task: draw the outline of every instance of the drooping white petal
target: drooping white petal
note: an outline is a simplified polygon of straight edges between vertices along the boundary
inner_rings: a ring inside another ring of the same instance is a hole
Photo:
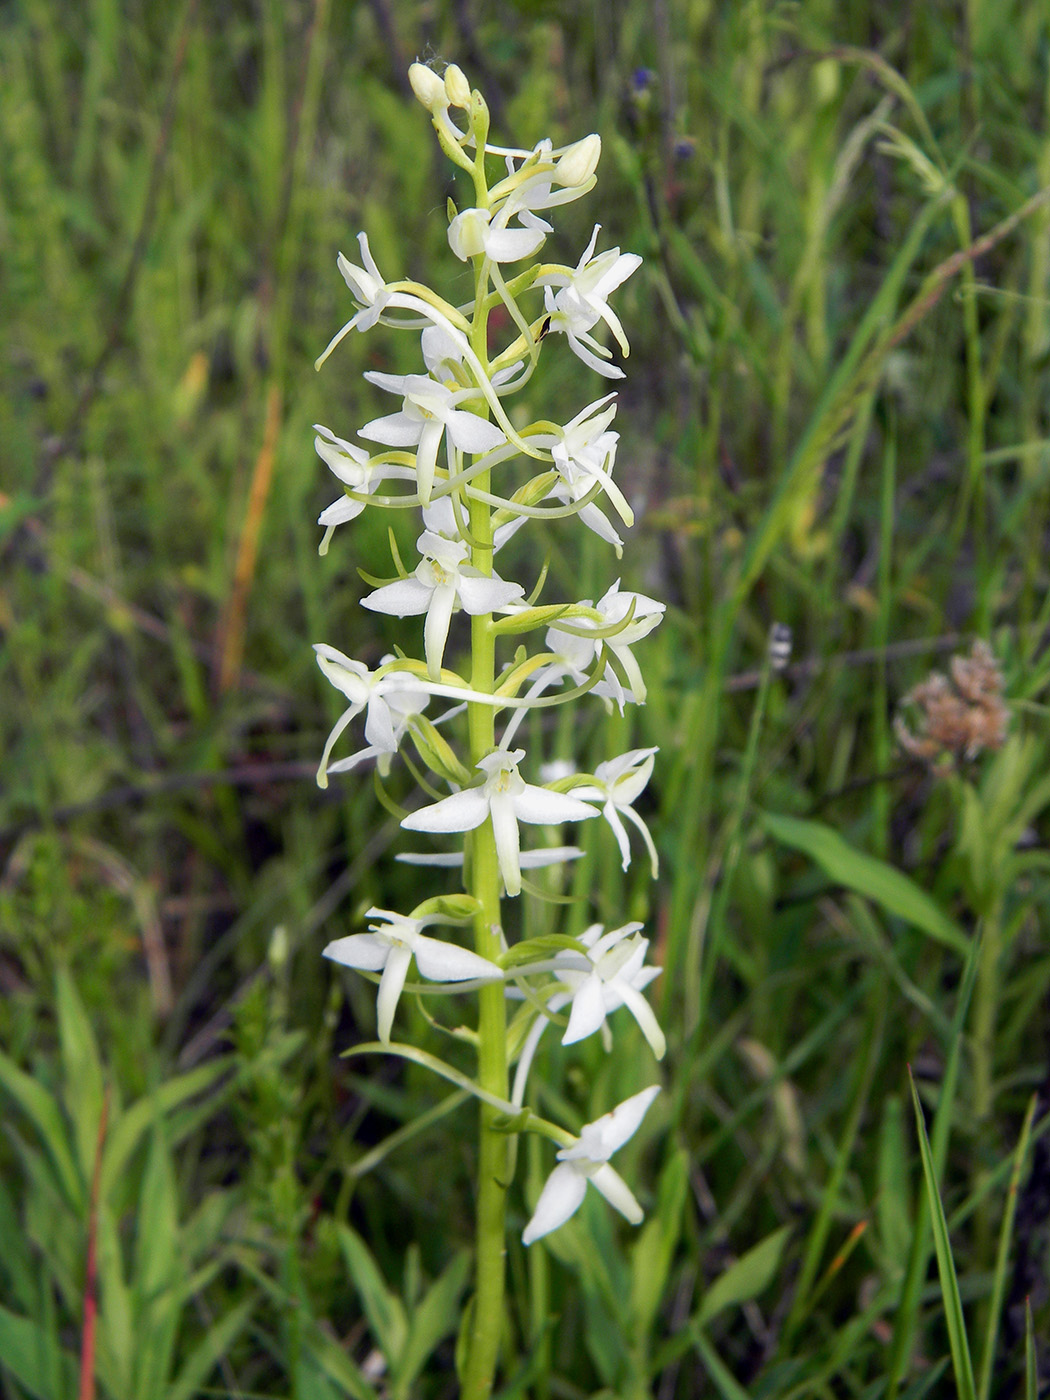
[[[418,494],[421,503],[425,505],[429,502],[432,493],[438,452],[446,425],[436,419],[426,422],[419,436],[416,458],[416,477]]]
[[[424,651],[430,677],[436,681],[440,678],[444,650],[457,597],[456,589],[451,583],[437,586],[432,592],[424,625]]]
[[[586,1177],[577,1171],[570,1164],[564,1163],[555,1167],[543,1188],[535,1210],[523,1233],[523,1244],[528,1245],[561,1226],[572,1216],[582,1203],[586,1190]]]
[[[573,1044],[589,1036],[600,1029],[605,1021],[605,1007],[601,981],[597,976],[590,976],[585,979],[573,998],[568,1027],[562,1039],[562,1045]]]
[[[640,979],[636,979],[633,986],[622,982],[617,985],[617,990],[625,1005],[631,1013],[658,1060],[662,1060],[666,1052],[666,1038],[649,1003],[636,988]],[[654,975],[658,974],[660,969],[652,968],[645,971]]]
[[[393,752],[397,751],[398,743],[389,706],[380,694],[373,694],[368,707],[364,732],[366,740],[379,751]]]
[[[377,999],[377,1026],[379,1038],[383,1043],[389,1043],[395,1009],[405,982],[413,951],[402,943],[392,943],[381,978]]]
[[[515,798],[505,792],[497,792],[490,797],[490,812],[499,867],[508,896],[515,897],[520,894],[521,882],[519,859],[519,839]]]
[[[611,1205],[616,1209],[632,1224],[638,1225],[644,1217],[644,1212],[629,1188],[612,1166],[606,1163],[591,1175],[589,1179]]]

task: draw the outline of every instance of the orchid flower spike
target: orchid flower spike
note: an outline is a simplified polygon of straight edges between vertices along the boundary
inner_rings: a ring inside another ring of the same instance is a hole
[[[413,957],[421,975],[431,981],[452,983],[502,981],[504,974],[496,964],[454,944],[425,936],[420,931],[430,923],[439,921],[437,917],[412,918],[374,907],[366,914],[373,922],[366,933],[350,935],[332,942],[322,951],[324,956],[355,969],[382,973],[377,1000],[378,1034],[382,1043],[389,1043],[395,1010]]]
[[[639,1224],[645,1214],[624,1181],[609,1164],[609,1158],[635,1134],[660,1087],[651,1086],[620,1104],[610,1112],[583,1127],[577,1143],[558,1152],[556,1166],[544,1186],[534,1212],[523,1233],[523,1243],[527,1246],[564,1224],[582,1204],[588,1180],[631,1224]]]
[[[520,749],[510,752],[500,749],[486,756],[476,765],[486,776],[481,786],[470,787],[407,816],[401,824],[404,829],[434,833],[462,832],[475,829],[491,817],[500,870],[508,896],[517,896],[521,889],[521,866],[518,822],[555,826],[566,822],[583,820],[597,815],[597,809],[569,795],[525,783],[517,770],[526,752]]]

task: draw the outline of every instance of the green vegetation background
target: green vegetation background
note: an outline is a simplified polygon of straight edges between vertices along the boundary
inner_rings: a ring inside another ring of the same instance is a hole
[[[1033,1395],[1049,1329],[1050,1077],[1047,680],[1050,306],[1050,10],[1039,4],[713,3],[709,0],[532,3],[12,0],[0,7],[0,1061],[0,1395],[108,1397],[454,1395],[453,1342],[468,1291],[472,1110],[413,1069],[337,1057],[373,1030],[373,989],[324,965],[319,952],[373,904],[406,909],[433,886],[392,859],[402,837],[363,776],[319,793],[311,776],[338,703],[313,665],[313,640],[373,661],[402,634],[359,611],[356,567],[388,573],[386,521],[370,511],[318,558],[316,516],[336,493],[311,445],[314,421],[346,436],[381,409],[363,369],[414,370],[413,348],[382,330],[346,342],[318,376],[312,361],[352,309],[334,260],[365,228],[381,269],[456,289],[443,229],[447,171],[404,74],[413,57],[457,61],[491,102],[495,135],[519,144],[602,133],[598,191],[558,219],[553,255],[574,264],[591,230],[647,260],[616,302],[633,347],[620,393],[618,480],[641,514],[622,563],[623,584],[669,600],[668,620],[645,646],[650,703],[622,721],[581,706],[574,730],[533,736],[551,757],[661,745],[649,816],[663,860],[659,883],[621,874],[609,833],[594,833],[561,928],[646,919],[666,970],[653,991],[670,1040],[665,1094],[629,1164],[651,1222],[633,1235],[590,1210],[528,1259],[512,1239],[505,1396]],[[976,739],[926,765],[901,756],[892,720],[909,688],[977,637],[989,640],[1004,672],[1011,737],[993,753]],[[547,1106],[579,1124],[653,1078],[643,1045],[628,1026],[613,1053],[547,1054]],[[605,545],[551,530],[551,595],[599,596],[621,571]],[[526,406],[564,420],[605,389],[554,347]],[[926,1114],[947,1223],[930,1218],[907,1066]],[[763,668],[772,623],[793,629],[793,664],[776,677]],[[516,1220],[550,1163],[524,1151]]]

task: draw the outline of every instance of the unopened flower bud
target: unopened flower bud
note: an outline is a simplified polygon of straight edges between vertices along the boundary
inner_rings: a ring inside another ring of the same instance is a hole
[[[461,108],[469,108],[471,100],[471,91],[469,83],[463,71],[456,64],[450,64],[444,73],[444,89],[449,102],[454,106]]]
[[[446,98],[445,86],[440,77],[431,69],[417,62],[411,65],[408,72],[409,80],[413,91],[419,101],[428,111],[433,112],[436,106],[444,106]]]
[[[450,246],[456,257],[463,261],[485,252],[485,239],[491,216],[489,211],[475,208],[471,208],[455,216],[451,221],[448,235]]]
[[[601,138],[596,134],[592,133],[569,147],[557,162],[554,173],[554,182],[565,187],[577,187],[583,184],[593,176],[601,154]]]

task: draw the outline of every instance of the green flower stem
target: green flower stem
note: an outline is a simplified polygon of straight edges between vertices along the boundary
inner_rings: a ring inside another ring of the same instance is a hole
[[[461,1394],[462,1400],[486,1400],[492,1390],[503,1330],[505,1283],[506,1192],[510,1174],[510,1136],[494,1128],[495,1109],[482,1102],[480,1112],[474,1301]],[[501,955],[500,878],[494,832],[490,818],[471,837],[471,892],[480,906],[474,922],[475,952],[495,962]],[[479,990],[478,1085],[486,1092],[506,1100],[509,1091],[506,1037],[506,1003],[503,983],[494,983]],[[491,693],[495,687],[495,636],[490,613],[471,618],[471,689]],[[472,565],[489,576],[493,569],[493,537],[492,508],[485,500],[468,498]],[[471,765],[475,765],[495,747],[493,708],[488,705],[470,701],[468,715]],[[487,365],[487,319],[484,259],[475,263],[476,288],[475,313],[470,336],[472,348],[483,365]],[[480,142],[475,181],[479,207],[484,200],[484,168]],[[490,473],[487,469],[475,482],[482,492],[490,490]]]

